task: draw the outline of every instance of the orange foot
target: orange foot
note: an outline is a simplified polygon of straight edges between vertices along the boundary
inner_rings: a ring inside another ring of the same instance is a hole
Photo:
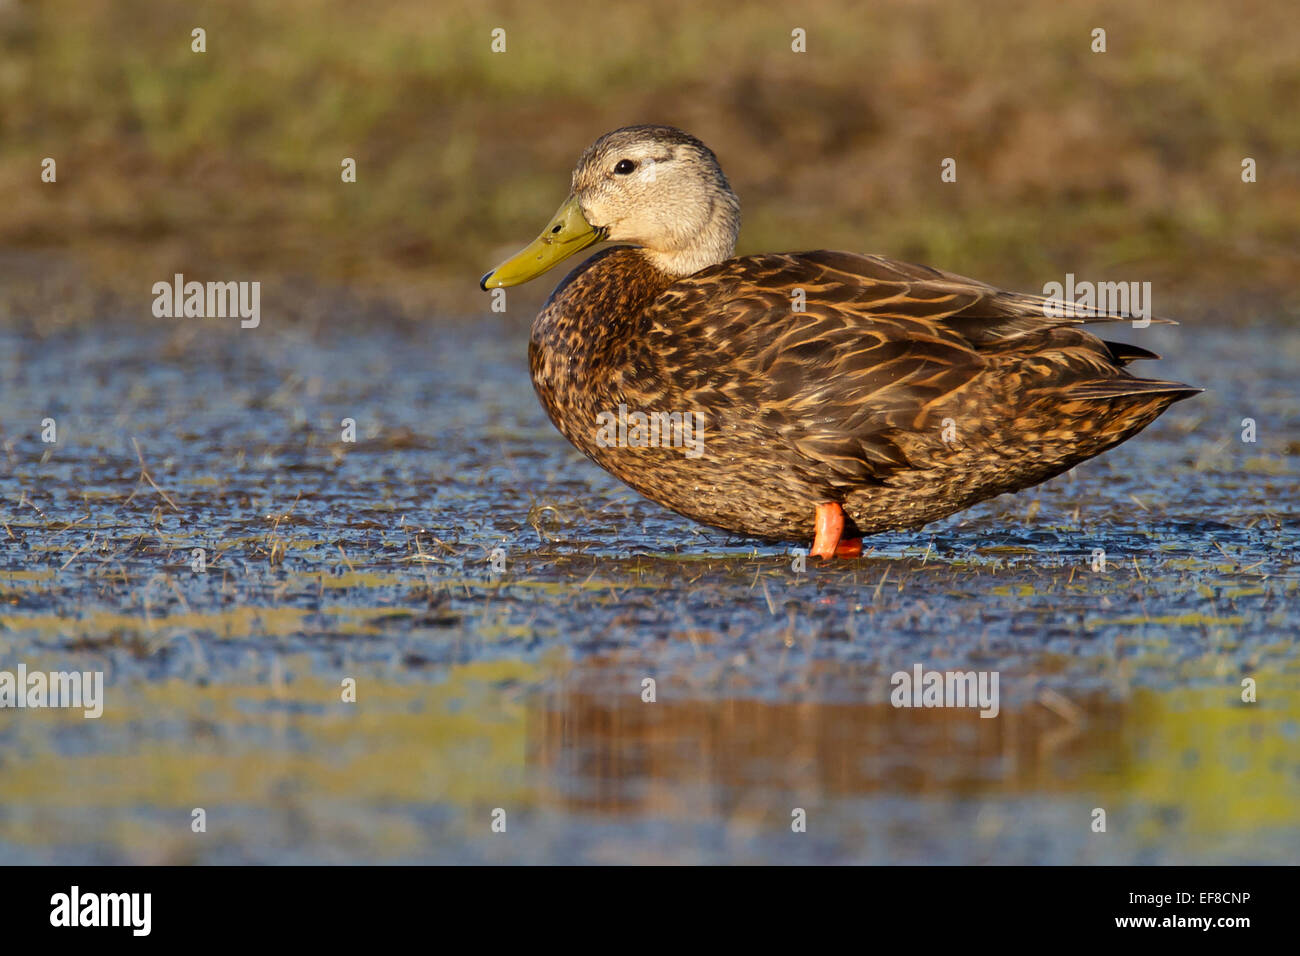
[[[854,539],[842,539],[836,549],[836,556],[842,558],[854,558],[861,557],[863,550],[862,538],[856,538]]]
[[[815,524],[815,539],[809,556],[829,559],[837,556],[847,558],[860,556],[862,552],[861,539],[842,539],[844,524],[844,516],[841,506],[833,501],[817,505]]]

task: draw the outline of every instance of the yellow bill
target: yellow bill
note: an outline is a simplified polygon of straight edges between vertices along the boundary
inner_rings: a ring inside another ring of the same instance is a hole
[[[570,197],[558,210],[540,236],[524,249],[481,278],[480,285],[484,290],[518,285],[537,277],[568,257],[604,239],[604,231],[591,226],[584,217],[575,197]]]

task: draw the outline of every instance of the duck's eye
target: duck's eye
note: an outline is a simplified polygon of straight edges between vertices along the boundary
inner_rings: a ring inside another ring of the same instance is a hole
[[[636,168],[636,162],[627,159],[623,159],[618,162],[614,168],[615,174],[622,175],[627,175],[633,172]]]

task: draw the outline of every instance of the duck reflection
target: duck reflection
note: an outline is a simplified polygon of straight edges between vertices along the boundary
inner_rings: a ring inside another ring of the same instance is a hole
[[[869,703],[722,699],[664,699],[646,704],[635,693],[611,694],[589,679],[559,687],[532,700],[528,724],[528,753],[545,801],[568,809],[623,814],[661,813],[698,805],[701,796],[718,811],[758,790],[834,798],[877,793],[967,795],[987,792],[1056,791],[1080,787],[1081,777],[1118,772],[1133,759],[1133,746],[1123,733],[1131,704],[1100,692],[1072,700],[1048,690],[1022,706],[1005,706],[995,719],[981,719],[976,709],[899,709],[885,701]]]

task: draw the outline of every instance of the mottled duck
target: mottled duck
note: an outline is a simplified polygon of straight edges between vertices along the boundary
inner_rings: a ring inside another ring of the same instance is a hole
[[[812,556],[859,555],[862,534],[921,526],[991,497],[1036,485],[1130,438],[1176,401],[1200,391],[1180,383],[1136,378],[1125,369],[1132,360],[1159,358],[1144,348],[1105,341],[1079,326],[1121,318],[1089,312],[1063,315],[1041,296],[1005,292],[979,281],[879,256],[830,251],[732,256],[740,222],[739,202],[709,147],[671,126],[636,126],[605,134],[581,154],[567,199],[536,241],[481,279],[483,289],[517,286],[599,240],[622,242],[591,257],[562,280],[532,325],[529,353],[532,379],[543,406],[560,432],[592,460],[648,498],[689,518],[736,534],[771,540],[812,541]]]

